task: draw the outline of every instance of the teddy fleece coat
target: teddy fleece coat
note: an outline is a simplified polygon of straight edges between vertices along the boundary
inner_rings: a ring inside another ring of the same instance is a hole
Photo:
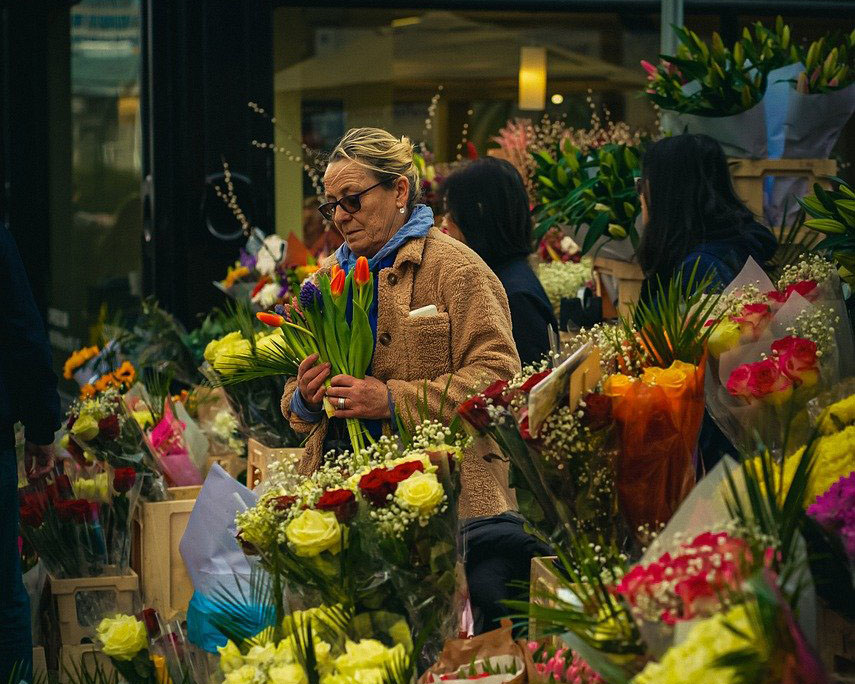
[[[486,264],[467,247],[433,227],[425,237],[410,240],[399,248],[393,267],[380,270],[378,281],[378,311],[377,338],[372,365],[373,376],[386,383],[396,407],[405,413],[410,406],[413,413],[426,394],[430,415],[441,420],[450,420],[458,404],[466,400],[473,391],[497,379],[509,379],[521,369],[512,333],[511,319],[506,295],[500,282]],[[496,454],[495,446],[487,440],[478,440],[465,456],[461,468],[462,491],[459,502],[460,518],[497,515],[516,508],[515,496],[509,488],[507,463]],[[281,408],[296,432],[309,434],[300,470],[304,475],[314,471],[321,465],[328,422],[326,416],[316,423],[305,421],[291,411],[291,400],[298,387],[293,377],[286,384]],[[410,311],[434,304],[438,311],[435,315],[412,317]],[[333,255],[323,265],[320,273],[328,273],[336,259]],[[447,387],[447,397],[443,406],[442,399]]]

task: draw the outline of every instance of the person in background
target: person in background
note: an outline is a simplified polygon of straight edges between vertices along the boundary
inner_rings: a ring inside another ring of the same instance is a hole
[[[721,289],[736,277],[750,256],[765,269],[775,255],[777,240],[769,229],[760,224],[735,194],[724,152],[718,142],[705,135],[684,134],[663,139],[650,145],[645,152],[638,187],[641,203],[642,234],[637,256],[645,276],[641,297],[654,303],[660,282],[665,286],[676,273],[682,272],[686,284],[697,263],[696,280],[710,273],[713,277],[712,289]],[[705,468],[710,469],[726,453],[735,453],[733,447],[706,414],[700,436],[700,448]]]
[[[552,307],[542,286],[528,263],[531,246],[532,225],[527,194],[521,177],[513,165],[502,159],[486,157],[474,161],[454,172],[445,180],[440,192],[446,209],[441,228],[450,235],[462,241],[477,253],[499,278],[507,294],[512,320],[514,339],[523,367],[539,361],[550,351],[548,331],[550,325],[557,334],[558,326]]]
[[[25,270],[12,235],[4,225],[0,224],[0,682],[8,682],[13,671],[17,673],[16,681],[30,681],[32,666],[32,650],[29,600],[22,580],[18,542],[18,480],[14,425],[20,421],[25,427],[25,459],[28,475],[43,473],[51,467],[53,435],[61,423],[57,379],[53,372],[50,346],[26,276]]]

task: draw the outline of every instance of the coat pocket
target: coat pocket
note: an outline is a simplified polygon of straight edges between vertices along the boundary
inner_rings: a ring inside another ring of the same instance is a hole
[[[435,315],[406,318],[405,326],[407,347],[409,375],[411,380],[424,379],[430,380],[452,371],[451,353],[450,322],[448,314],[443,312]]]

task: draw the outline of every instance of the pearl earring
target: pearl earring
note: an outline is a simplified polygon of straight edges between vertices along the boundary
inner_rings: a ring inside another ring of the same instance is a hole
[[[405,213],[405,207],[400,207],[399,210],[400,213],[403,214]]]

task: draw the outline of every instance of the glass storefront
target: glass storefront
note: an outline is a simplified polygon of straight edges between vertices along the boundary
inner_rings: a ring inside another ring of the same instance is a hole
[[[141,241],[140,164],[141,138],[139,98],[140,70],[140,0],[83,0],[70,8],[70,97],[62,103],[69,109],[56,117],[61,121],[63,113],[70,125],[69,137],[56,161],[52,179],[55,211],[51,223],[51,287],[48,312],[49,334],[58,359],[96,339],[99,323],[137,302],[141,296]]]

